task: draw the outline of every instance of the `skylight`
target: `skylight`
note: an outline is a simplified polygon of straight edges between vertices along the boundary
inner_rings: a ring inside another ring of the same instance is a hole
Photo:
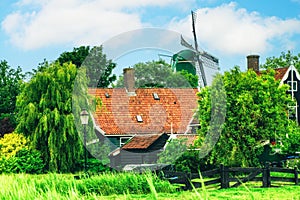
[[[160,98],[157,93],[153,93],[153,98],[156,100],[160,100]]]
[[[136,118],[138,122],[143,122],[142,116],[141,115],[137,115]]]

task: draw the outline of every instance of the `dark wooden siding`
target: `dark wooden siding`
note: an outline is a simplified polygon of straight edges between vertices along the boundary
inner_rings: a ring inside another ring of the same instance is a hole
[[[290,81],[292,80],[292,76],[294,81],[297,81],[297,91],[295,91],[293,95],[296,100],[297,104],[297,114],[298,124],[300,124],[300,114],[299,110],[300,98],[300,80],[297,78],[296,73],[295,71],[291,70],[290,69],[288,76],[288,77],[284,82],[284,84],[287,84],[289,80]],[[286,92],[291,95],[292,95],[292,92],[290,91]]]
[[[120,154],[116,156],[112,157],[110,157],[111,163],[111,165],[123,167],[128,164],[152,164],[157,162],[158,156],[157,154],[161,152],[169,137],[167,134],[164,134],[158,138],[155,142],[146,149],[125,149],[127,150],[122,149],[120,150]]]

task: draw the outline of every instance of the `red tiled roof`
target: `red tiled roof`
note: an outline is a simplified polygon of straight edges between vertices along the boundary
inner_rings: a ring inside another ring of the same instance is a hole
[[[278,80],[282,80],[282,79],[286,73],[289,68],[290,67],[283,67],[285,68],[280,68],[274,69],[275,71],[275,79]],[[257,76],[258,75],[261,75],[261,71],[256,71]]]
[[[283,79],[284,76],[289,68],[290,67],[286,67],[282,68],[279,68],[275,69],[275,78],[276,80],[280,80]]]
[[[137,135],[132,138],[128,143],[121,147],[121,149],[146,149],[158,139],[162,134],[154,134],[152,135]]]
[[[136,96],[128,96],[124,88],[113,89],[111,88],[98,88],[96,89],[89,89],[90,94],[101,98],[103,106],[97,109],[94,115],[96,124],[104,131],[106,135],[121,135],[164,133],[171,133],[171,128],[173,133],[185,133],[188,125],[192,118],[197,106],[197,89],[169,88],[152,88],[136,89]],[[157,93],[160,99],[156,101],[153,97],[153,93]],[[137,114],[142,117],[143,122],[138,122],[136,118]],[[109,99],[104,95],[109,93]]]

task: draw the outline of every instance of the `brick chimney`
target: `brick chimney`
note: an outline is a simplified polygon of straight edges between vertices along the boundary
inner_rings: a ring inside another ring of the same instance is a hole
[[[254,71],[259,71],[259,55],[248,55],[247,58],[247,64],[248,70],[251,69]]]
[[[126,89],[128,93],[132,93],[135,94],[135,86],[134,69],[132,68],[125,68],[123,69],[124,81],[124,86]]]

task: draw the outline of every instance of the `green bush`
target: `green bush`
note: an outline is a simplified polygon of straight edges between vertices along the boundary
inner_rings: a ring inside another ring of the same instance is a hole
[[[105,172],[108,172],[112,170],[108,165],[103,164],[103,162],[102,161],[95,158],[88,158],[87,161],[87,170],[89,174],[97,174]],[[75,171],[84,171],[85,160],[80,160],[77,165],[77,169],[76,167]]]
[[[0,138],[0,155],[6,158],[13,156],[20,150],[27,147],[28,146],[28,142],[26,138],[21,134],[15,133],[8,133],[10,134],[5,134],[4,137]]]
[[[24,173],[35,174],[39,174],[44,172],[44,168],[45,166],[39,152],[35,150],[31,150],[26,148],[22,148],[24,149],[19,150],[15,155],[8,158],[2,157],[0,160],[0,173]]]

